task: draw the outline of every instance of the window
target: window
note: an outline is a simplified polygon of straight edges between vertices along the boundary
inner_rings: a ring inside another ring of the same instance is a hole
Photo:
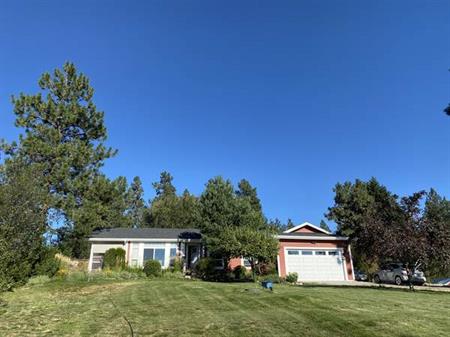
[[[299,251],[297,250],[288,250],[288,255],[299,255]]]
[[[310,250],[303,250],[302,253],[302,255],[313,255],[313,252]]]
[[[172,258],[177,256],[177,248],[171,248],[170,251],[170,257]]]
[[[324,251],[317,251],[316,250],[315,255],[326,255],[326,252]]]
[[[250,262],[248,258],[244,258],[243,261],[243,263],[246,268],[250,268],[251,266]]]
[[[154,249],[144,249],[144,264],[147,260],[154,259]]]
[[[328,251],[328,255],[333,256],[338,256],[339,254],[339,252],[337,251]]]
[[[161,266],[164,266],[165,258],[165,249],[156,249],[150,248],[148,249],[144,249],[144,263],[148,260],[156,260],[160,262]]]
[[[131,266],[135,267],[138,266],[139,252],[139,247],[137,243],[133,243],[132,245],[131,258]]]
[[[92,263],[91,268],[92,270],[96,270],[101,269],[103,264],[103,260],[104,254],[102,253],[93,253]]]
[[[164,266],[165,258],[165,249],[155,249],[155,255],[154,259],[160,262],[161,266]]]

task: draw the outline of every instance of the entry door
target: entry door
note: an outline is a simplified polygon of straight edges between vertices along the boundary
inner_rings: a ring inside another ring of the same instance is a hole
[[[189,268],[193,267],[198,260],[200,256],[200,247],[197,245],[189,245],[188,248],[188,268]]]
[[[296,272],[300,281],[340,281],[345,280],[345,273],[343,257],[340,250],[333,250],[291,249],[286,249],[286,273]]]

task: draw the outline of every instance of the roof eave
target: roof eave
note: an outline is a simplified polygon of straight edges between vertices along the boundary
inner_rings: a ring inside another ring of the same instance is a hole
[[[93,242],[107,242],[116,241],[121,242],[125,241],[136,242],[136,241],[141,242],[201,242],[201,239],[171,238],[98,238],[92,237],[88,239],[88,241]]]
[[[348,241],[348,237],[336,236],[306,236],[286,235],[277,235],[277,239],[290,240],[298,240],[309,241],[313,240],[322,241]]]

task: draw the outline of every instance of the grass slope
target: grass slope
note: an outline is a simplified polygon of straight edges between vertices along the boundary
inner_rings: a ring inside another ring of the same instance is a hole
[[[129,336],[129,328],[122,314],[130,320],[136,336],[189,336],[193,335],[214,336],[433,336],[450,336],[450,295],[442,293],[412,292],[393,290],[350,288],[277,286],[274,293],[266,291],[246,291],[252,284],[226,284],[176,280],[140,280],[123,282],[71,283],[53,282],[43,285],[21,288],[12,293],[1,294],[4,305],[0,305],[0,336]]]

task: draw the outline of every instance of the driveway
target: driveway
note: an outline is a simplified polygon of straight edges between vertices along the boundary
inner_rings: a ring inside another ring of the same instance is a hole
[[[379,284],[371,282],[347,281],[323,281],[321,282],[303,282],[302,285],[309,286],[315,285],[322,286],[336,286],[353,287],[376,288],[386,288],[407,289],[410,287],[407,285],[403,285],[399,286],[392,284]],[[425,286],[414,286],[415,291],[429,291],[446,292],[450,293],[450,287],[423,285]]]

